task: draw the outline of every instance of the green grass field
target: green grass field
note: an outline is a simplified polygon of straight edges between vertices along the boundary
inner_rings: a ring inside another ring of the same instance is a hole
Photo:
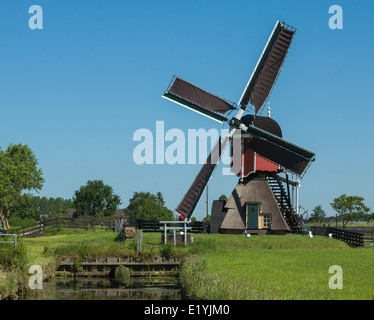
[[[180,277],[182,285],[190,297],[198,299],[295,299],[302,300],[351,299],[358,300],[374,298],[374,250],[370,248],[352,248],[343,242],[329,238],[316,236],[311,239],[306,236],[296,235],[274,236],[253,236],[247,239],[244,235],[196,234],[192,245],[186,247],[182,245],[172,249],[172,253],[185,257]],[[135,240],[126,240],[125,245],[113,241],[116,234],[110,231],[97,230],[81,231],[63,230],[59,233],[42,237],[22,240],[28,248],[30,261],[47,263],[53,253],[62,256],[73,256],[82,255],[86,257],[102,255],[136,255]],[[144,233],[143,256],[162,254],[161,233]],[[343,271],[343,289],[331,290],[328,284],[331,276],[328,269],[334,265],[340,266]]]
[[[297,235],[273,236],[253,236],[249,238],[239,235],[206,235],[206,239],[200,238],[206,244],[200,243],[201,249],[198,255],[188,258],[181,273],[181,282],[195,299],[296,299],[301,300],[352,299],[357,300],[374,298],[374,251],[370,248],[352,248],[340,241],[316,236],[311,239],[305,236]],[[329,274],[329,268],[334,265],[339,265],[343,271],[343,289],[330,289],[328,283],[333,274]]]

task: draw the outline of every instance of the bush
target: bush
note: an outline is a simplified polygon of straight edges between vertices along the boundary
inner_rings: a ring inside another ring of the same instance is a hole
[[[169,259],[172,255],[174,251],[174,246],[172,244],[168,243],[168,244],[161,246],[160,251],[160,255],[166,259]]]
[[[0,244],[0,268],[4,271],[12,271],[16,269],[23,271],[25,271],[26,266],[27,262],[27,252],[26,248],[22,242],[18,242],[16,247],[12,244]]]
[[[15,214],[11,216],[8,221],[11,228],[14,228],[25,227],[37,224],[38,222],[32,218],[28,218],[24,219],[21,217]]]

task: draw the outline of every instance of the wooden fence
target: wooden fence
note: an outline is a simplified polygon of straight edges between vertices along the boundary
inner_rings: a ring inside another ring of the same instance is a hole
[[[37,237],[43,235],[46,227],[55,228],[69,228],[90,229],[94,228],[117,231],[118,233],[119,220],[111,219],[82,218],[54,218],[52,219],[46,220],[40,223],[12,230],[12,232],[26,238],[31,237]],[[126,220],[126,226],[138,228],[146,232],[161,232],[160,228],[162,225],[158,221],[148,220]],[[191,222],[191,233],[200,233],[204,231],[204,227],[203,222]]]
[[[358,232],[362,233],[364,237],[364,246],[374,246],[374,228],[372,227],[347,227],[346,230]]]
[[[29,237],[37,237],[43,235],[43,233],[45,229],[45,225],[44,225],[41,223],[37,224],[10,230],[14,233],[17,234],[22,237],[28,238]]]
[[[310,226],[310,231],[311,231],[313,235],[326,236],[328,235],[327,230],[328,227],[320,226]]]
[[[46,227],[65,228],[78,228],[89,229],[98,228],[108,230],[113,229],[114,224],[115,220],[113,219],[108,219],[86,218],[53,218],[55,219],[46,220],[44,223]]]
[[[374,228],[372,227],[347,227],[343,229],[341,228],[332,227],[326,226],[310,226],[310,232],[311,230],[314,235],[327,236],[329,232],[328,229],[334,229],[346,231],[345,234],[349,235],[349,232],[352,232],[361,234],[363,238],[363,245],[366,246],[374,246]],[[344,241],[343,237],[342,239],[339,239]],[[349,236],[347,239],[349,240]]]
[[[159,221],[147,220],[136,220],[136,227],[146,232],[160,232],[160,227],[163,227],[163,224],[160,224]],[[204,223],[202,222],[191,222],[190,224],[191,230],[189,230],[189,232],[194,233],[200,233],[204,231]]]
[[[36,237],[41,236],[44,232],[46,227],[59,228],[78,228],[82,229],[97,228],[109,230],[109,229],[113,229],[114,219],[99,219],[69,218],[55,218],[46,220],[37,224],[32,225],[11,230],[13,232],[18,234],[18,235],[26,238],[31,237]]]
[[[329,234],[331,233],[333,238],[336,239],[341,240],[347,243],[352,246],[364,246],[364,237],[363,233],[358,232],[345,229],[340,229],[336,228],[328,227],[326,231],[328,235]]]
[[[96,228],[108,230],[118,231],[118,220],[112,219],[82,218],[55,218],[44,221],[40,223],[12,230],[13,233],[23,237],[37,237],[43,235],[46,227],[57,228],[74,228],[85,229]],[[331,232],[334,238],[344,241],[354,246],[374,246],[374,228],[366,227],[351,227],[343,229],[321,226],[311,226],[310,231],[315,235],[327,236]],[[160,226],[162,226],[158,221],[148,220],[126,220],[126,226],[138,228],[146,232],[161,232]],[[207,232],[208,230],[209,223],[197,222],[191,222],[190,226],[191,228],[190,233],[198,233]]]

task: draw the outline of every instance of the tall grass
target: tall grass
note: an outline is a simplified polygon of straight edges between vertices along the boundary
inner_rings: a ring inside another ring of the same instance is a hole
[[[10,244],[0,244],[0,266],[3,271],[9,271],[17,269],[24,271],[27,263],[27,250],[25,245],[23,241],[18,241],[17,246]]]
[[[21,287],[26,283],[27,279],[27,272],[26,268],[28,260],[27,257],[27,251],[26,247],[23,242],[24,241],[19,241],[15,247],[13,244],[1,244],[0,249],[0,272],[1,276],[0,287],[0,294],[3,296],[16,296],[19,287]]]
[[[207,272],[207,265],[205,259],[200,259],[195,255],[190,255],[185,260],[180,275],[181,285],[184,290],[184,295],[191,299],[216,300],[272,300],[276,299],[278,290],[275,288],[271,288],[263,287],[261,281],[254,281],[245,276],[234,279],[227,272],[227,270],[222,270],[218,269],[217,272]]]
[[[80,258],[81,260],[90,259],[107,256],[118,256],[129,255],[129,252],[124,250],[124,245],[114,242],[110,244],[102,244],[86,240],[79,243],[64,244],[55,246],[45,246],[43,250],[43,255],[47,257],[53,256],[58,259],[64,258],[65,257]]]
[[[260,236],[248,238],[241,236],[210,235],[200,238],[201,242],[197,242],[189,248],[191,255],[184,260],[180,276],[180,280],[185,292],[194,299],[267,299],[295,299],[299,300],[330,299],[374,299],[374,250],[367,248],[351,248],[343,242],[336,240],[316,236],[311,239],[305,236],[292,235],[286,236]],[[343,270],[343,290],[331,290],[327,284],[331,275],[328,268],[333,265],[340,265]]]

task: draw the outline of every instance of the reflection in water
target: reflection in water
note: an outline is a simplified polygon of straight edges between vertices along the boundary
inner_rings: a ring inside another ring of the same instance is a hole
[[[181,300],[181,293],[176,278],[132,278],[132,282],[130,286],[126,287],[122,285],[117,281],[105,278],[56,278],[43,282],[43,290],[33,290],[19,299],[28,300]]]

